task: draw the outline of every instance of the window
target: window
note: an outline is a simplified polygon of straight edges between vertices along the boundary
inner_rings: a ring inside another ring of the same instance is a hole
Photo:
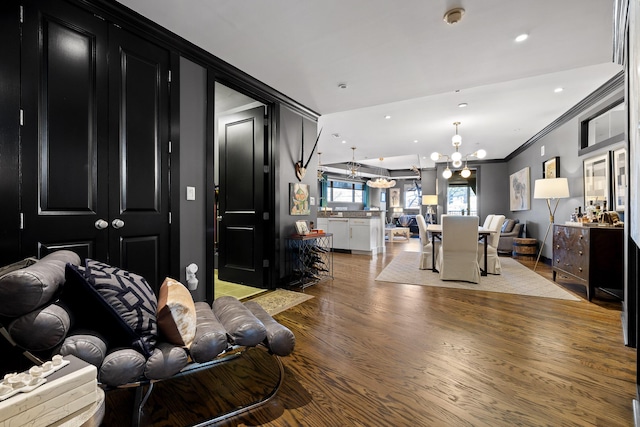
[[[448,180],[447,197],[447,214],[456,215],[477,215],[476,175],[476,170],[471,170],[472,173],[470,177],[466,179],[456,173]]]
[[[362,203],[363,201],[364,184],[362,183],[339,181],[328,181],[328,201],[331,202],[356,203]]]
[[[625,105],[623,100],[617,100],[616,102],[602,109],[592,113],[581,121],[580,136],[580,149],[586,149],[596,146],[600,147],[623,141],[625,137],[626,115]]]
[[[404,209],[421,209],[421,188],[416,184],[410,185],[412,184],[405,184],[404,189]]]

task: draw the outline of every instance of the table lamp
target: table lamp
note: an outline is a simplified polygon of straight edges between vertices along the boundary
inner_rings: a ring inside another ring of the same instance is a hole
[[[437,208],[438,200],[437,195],[422,195],[422,204],[423,206],[427,206],[427,209],[428,223],[433,223],[434,211],[433,212],[432,206],[436,206],[436,210],[435,214],[437,214]]]
[[[534,199],[546,199],[549,213],[549,224],[540,248],[533,271],[537,266],[547,237],[551,227],[554,222],[554,217],[558,204],[560,198],[566,198],[570,197],[567,178],[550,178],[546,179],[539,179],[535,180]],[[555,200],[555,204],[552,209],[552,201]]]

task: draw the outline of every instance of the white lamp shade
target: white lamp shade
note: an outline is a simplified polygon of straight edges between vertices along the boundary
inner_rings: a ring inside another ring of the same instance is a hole
[[[547,199],[566,198],[570,197],[567,178],[551,178],[547,179],[539,179],[535,180],[534,196],[533,197],[537,199]]]
[[[438,204],[438,200],[437,195],[423,195],[422,198],[422,205],[436,205]]]

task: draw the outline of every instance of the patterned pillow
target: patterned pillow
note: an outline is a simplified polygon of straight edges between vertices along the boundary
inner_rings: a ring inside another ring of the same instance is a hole
[[[89,282],[97,292],[111,308],[133,331],[138,338],[131,345],[147,357],[153,352],[157,341],[157,324],[156,320],[157,300],[153,291],[145,279],[141,276],[88,258],[85,263],[87,277]]]
[[[519,220],[509,219],[503,223],[503,224],[501,232],[504,233],[508,233],[512,232],[515,226],[515,224],[519,222]]]

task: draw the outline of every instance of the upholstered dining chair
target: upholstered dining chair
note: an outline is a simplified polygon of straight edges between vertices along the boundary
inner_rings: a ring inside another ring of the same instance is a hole
[[[432,252],[434,249],[428,235],[427,228],[427,224],[425,219],[423,215],[419,214],[415,216],[418,225],[421,249],[421,254],[420,258],[419,269],[432,269],[432,265],[433,257]],[[436,240],[435,245],[436,256],[440,246],[440,242]]]
[[[500,238],[500,231],[505,220],[505,215],[494,215],[491,222],[488,227],[483,227],[494,232],[487,237],[487,273],[494,274],[501,274],[501,265],[497,250]],[[484,264],[484,242],[478,242],[478,261],[480,265]]]
[[[480,269],[478,261],[478,234],[479,218],[475,216],[444,215],[441,217],[442,225],[442,241],[436,261],[436,267],[439,272],[440,279],[445,280],[458,280],[479,283],[480,279]]]
[[[491,214],[487,215],[483,224],[482,227],[485,228],[489,229],[490,226],[494,216],[495,216],[494,214]]]

